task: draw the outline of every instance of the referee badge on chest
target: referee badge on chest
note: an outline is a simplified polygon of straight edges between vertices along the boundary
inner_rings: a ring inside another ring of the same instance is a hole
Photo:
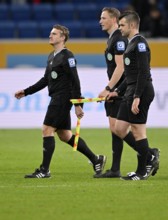
[[[125,59],[125,64],[128,65],[130,64],[130,60],[127,56]]]
[[[112,61],[113,57],[112,54],[108,53],[107,55],[107,59],[110,61]]]
[[[56,79],[58,76],[57,72],[53,71],[51,73],[51,77],[52,79]]]

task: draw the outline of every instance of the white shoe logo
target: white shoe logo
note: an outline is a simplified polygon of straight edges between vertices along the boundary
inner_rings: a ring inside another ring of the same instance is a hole
[[[155,157],[153,154],[152,157],[151,161],[153,161]]]

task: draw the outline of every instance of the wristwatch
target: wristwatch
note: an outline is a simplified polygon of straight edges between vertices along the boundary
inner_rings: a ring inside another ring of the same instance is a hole
[[[111,88],[108,86],[107,86],[105,88],[107,91],[111,91]]]

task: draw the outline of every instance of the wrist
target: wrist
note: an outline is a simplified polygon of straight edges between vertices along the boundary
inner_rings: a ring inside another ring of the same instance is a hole
[[[136,98],[140,98],[139,95],[134,95],[133,98],[135,99]]]

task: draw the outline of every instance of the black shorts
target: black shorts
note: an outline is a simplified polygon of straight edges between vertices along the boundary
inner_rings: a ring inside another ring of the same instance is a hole
[[[150,105],[154,98],[154,89],[151,81],[148,81],[143,93],[143,94],[140,99],[140,103],[139,107],[140,111],[137,115],[133,114],[131,110],[133,100],[133,96],[135,91],[135,85],[129,85],[127,88],[123,101],[121,102],[119,111],[117,117],[118,120],[121,120],[126,121],[132,124],[144,124],[147,122],[148,112]]]
[[[112,102],[105,102],[105,104],[106,116],[114,118],[117,118],[117,116],[121,102],[121,100],[115,100]]]
[[[43,124],[46,125],[53,127],[57,129],[60,129],[71,130],[71,119],[70,112],[72,105],[68,98],[64,96],[56,96],[58,97],[53,97],[50,102],[45,116]]]

